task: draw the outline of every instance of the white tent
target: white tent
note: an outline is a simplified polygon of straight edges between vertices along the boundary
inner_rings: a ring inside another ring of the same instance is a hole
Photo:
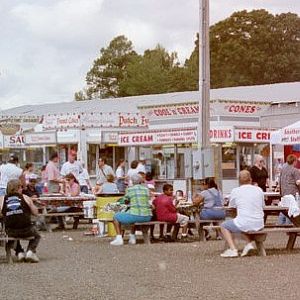
[[[291,145],[300,144],[300,121],[297,122],[292,124],[288,126],[276,131],[272,133],[271,134],[270,139],[270,143],[272,144]]]
[[[288,126],[284,127],[279,130],[272,132],[270,138],[270,178],[272,178],[273,174],[272,166],[273,158],[273,149],[272,145],[277,145],[275,144],[284,145],[291,145],[300,144],[300,121],[298,121]]]

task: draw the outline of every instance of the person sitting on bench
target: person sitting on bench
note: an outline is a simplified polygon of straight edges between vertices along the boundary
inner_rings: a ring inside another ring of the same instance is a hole
[[[203,182],[203,190],[198,194],[194,197],[193,202],[194,204],[199,205],[200,203],[204,203],[203,207],[200,213],[200,220],[225,220],[225,211],[222,209],[223,205],[223,198],[221,193],[218,189],[218,187],[213,177],[206,177]],[[217,230],[216,235],[217,239],[222,239],[220,235],[219,230]],[[206,234],[206,240],[211,238],[208,232]],[[218,224],[212,224],[217,226]]]
[[[247,235],[247,231],[258,231],[264,228],[264,213],[263,209],[264,205],[264,194],[261,188],[258,187],[251,184],[252,181],[250,171],[244,170],[240,172],[239,177],[240,187],[234,188],[231,193],[230,198],[229,206],[237,208],[237,215],[234,219],[225,221],[221,225],[221,231],[225,239],[229,246],[229,249],[225,250],[221,255],[223,257],[238,257],[238,251],[233,240],[232,233],[241,234],[243,238],[247,241],[247,243],[242,252],[241,256],[246,256],[254,247],[250,239]]]
[[[34,237],[34,239],[30,240],[28,246],[26,254],[24,253],[22,248],[19,242],[17,244],[16,253],[19,261],[39,262],[39,259],[36,254],[36,249],[41,238],[35,227],[31,222],[31,215],[38,215],[38,209],[33,203],[32,199],[27,196],[22,194],[22,186],[20,180],[10,180],[7,185],[7,191],[6,195],[0,197],[0,211],[2,211],[4,222],[6,232],[9,237],[18,238],[23,238]],[[13,245],[14,241],[8,241],[8,246]]]
[[[187,230],[189,218],[188,216],[177,213],[176,207],[173,203],[173,186],[170,184],[163,184],[163,194],[154,199],[153,203],[158,221],[168,222],[173,224],[179,223],[182,228],[181,242],[187,241]],[[171,228],[167,229],[167,234],[166,241],[171,241]]]
[[[125,201],[129,201],[129,209],[125,212],[119,212],[114,215],[114,226],[117,234],[116,237],[110,244],[114,246],[120,246],[124,244],[121,232],[121,224],[130,224],[132,225],[130,237],[129,244],[136,244],[135,230],[134,223],[138,223],[147,222],[151,221],[152,215],[152,211],[149,203],[150,197],[149,189],[141,184],[142,182],[142,178],[139,174],[135,174],[131,176],[132,186],[128,188],[124,197]]]

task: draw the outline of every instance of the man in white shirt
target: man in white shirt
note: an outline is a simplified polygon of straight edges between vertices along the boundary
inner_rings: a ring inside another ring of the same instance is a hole
[[[145,160],[142,156],[142,158],[140,158],[137,168],[137,173],[141,172],[145,174],[146,174]]]
[[[223,257],[238,257],[238,251],[233,240],[232,233],[237,233],[242,234],[242,236],[247,242],[247,243],[242,252],[241,256],[246,256],[254,247],[250,239],[246,234],[249,231],[258,231],[264,228],[264,214],[263,210],[264,204],[264,194],[261,188],[257,186],[251,185],[252,179],[249,171],[245,170],[240,172],[239,179],[240,187],[233,189],[230,196],[229,206],[237,208],[237,215],[234,219],[226,221],[221,224],[221,231],[225,239],[229,246],[229,249],[225,250],[221,255]]]
[[[20,179],[22,184],[25,185],[25,180],[23,175],[23,170],[17,166],[18,162],[19,161],[17,156],[13,154],[11,154],[8,163],[0,166],[0,196],[4,196],[6,193],[7,184],[10,180],[17,179],[15,180]]]
[[[115,174],[111,166],[107,165],[107,163],[106,158],[102,157],[103,158],[99,158],[98,163],[98,167],[96,177],[96,182],[95,193],[97,193],[100,189],[100,188],[103,184],[103,183],[107,182],[107,175],[112,174],[115,178]]]
[[[82,167],[79,161],[76,160],[76,152],[71,152],[71,150],[68,156],[68,161],[63,164],[60,172],[62,176],[66,176],[68,174],[72,173],[79,182],[79,175],[82,171]]]
[[[92,189],[92,187],[90,182],[90,178],[87,170],[84,165],[84,163],[81,163],[82,168],[82,172],[79,175],[79,179],[80,191],[83,193],[88,194],[90,189],[91,191]]]

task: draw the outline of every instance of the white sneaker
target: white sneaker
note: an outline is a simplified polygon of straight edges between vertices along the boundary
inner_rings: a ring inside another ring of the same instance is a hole
[[[31,262],[35,263],[39,262],[39,259],[35,253],[30,250],[28,252],[27,250],[26,256],[26,260],[27,262]]]
[[[20,262],[24,262],[26,257],[25,253],[23,252],[19,252],[17,256],[18,261]]]
[[[130,235],[130,237],[128,243],[128,244],[135,245],[136,243],[136,239],[135,235]]]
[[[236,249],[230,249],[230,248],[226,250],[219,256],[227,258],[228,257],[238,257],[238,250]]]
[[[117,236],[114,240],[110,242],[110,245],[117,246],[125,245],[124,244],[124,242],[122,237],[120,238]]]
[[[252,243],[251,241],[250,243],[246,244],[246,245],[243,250],[241,256],[243,257],[248,255],[251,250],[255,249],[255,248]]]

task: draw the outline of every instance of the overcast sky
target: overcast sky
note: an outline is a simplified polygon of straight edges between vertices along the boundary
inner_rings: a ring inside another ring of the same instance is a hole
[[[106,47],[110,40],[123,33],[132,41],[137,52],[142,53],[145,49],[154,48],[158,42],[169,51],[176,51],[182,61],[189,56],[194,46],[194,40],[198,27],[199,0],[0,0],[0,110],[20,105],[66,101],[72,101],[74,93],[85,86],[85,75],[98,55],[101,47]],[[210,0],[210,22],[214,23],[229,16],[235,11],[245,9],[249,10],[263,8],[273,13],[292,12],[300,14],[300,0]]]

